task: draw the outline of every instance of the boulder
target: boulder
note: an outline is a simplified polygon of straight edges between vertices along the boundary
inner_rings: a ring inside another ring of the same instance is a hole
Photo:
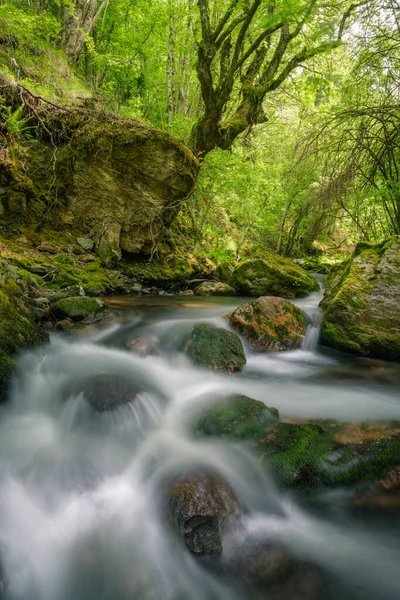
[[[92,250],[94,247],[94,242],[91,238],[85,237],[78,237],[77,240],[77,242],[82,249],[87,250]]]
[[[94,322],[102,318],[106,305],[102,302],[94,298],[83,296],[76,296],[57,301],[55,305],[52,308],[52,312],[57,319],[70,318],[76,321]]]
[[[202,282],[194,291],[195,294],[201,296],[232,296],[236,295],[235,289],[229,285],[225,283],[215,282]]]
[[[222,263],[216,268],[214,272],[214,276],[220,281],[224,283],[230,284],[232,276],[234,269],[238,264],[234,262],[229,262],[227,261]]]
[[[287,599],[294,600],[316,600],[320,598],[322,585],[321,577],[315,569],[292,556],[285,548],[278,546],[267,546],[246,556],[246,563],[244,567],[245,578],[256,587],[260,594],[260,599],[277,600]]]
[[[199,434],[211,436],[226,437],[236,439],[253,439],[264,435],[267,426],[279,420],[279,413],[277,409],[268,407],[262,402],[255,400],[244,395],[235,395],[221,400],[214,405],[201,417],[196,426],[196,430]]]
[[[242,343],[238,335],[225,329],[216,327],[208,324],[197,324],[193,328],[191,333],[185,343],[184,350],[193,363],[206,367],[215,371],[231,373],[242,370],[245,365],[246,361]]]
[[[316,280],[303,269],[289,260],[271,253],[265,253],[262,258],[249,259],[240,264],[234,269],[230,283],[238,292],[244,295],[253,296],[257,297],[267,295],[279,296],[289,298],[302,297],[319,290],[319,286]]]
[[[39,223],[48,212],[59,227],[70,227],[79,240],[86,238],[89,230],[94,247],[104,266],[114,268],[124,251],[130,254],[152,253],[158,240],[179,211],[180,204],[187,198],[194,186],[200,166],[199,161],[184,143],[165,133],[134,120],[92,107],[53,107],[49,112],[47,104],[39,103],[36,107],[32,125],[37,127],[37,144],[31,153],[27,146],[26,168],[15,177],[11,169],[7,172],[6,191],[1,200],[3,219],[13,225],[25,213]],[[0,74],[2,94],[14,99],[18,91],[14,84],[8,84]],[[56,139],[57,159],[53,170],[47,167],[53,163],[53,148],[51,141]],[[22,179],[25,189],[16,193],[14,189]],[[45,202],[41,190],[48,190]],[[83,248],[91,249],[86,240]]]
[[[298,348],[302,345],[306,329],[305,317],[300,309],[290,302],[281,298],[269,296],[263,296],[254,301],[243,304],[227,316],[231,325],[244,337],[251,348],[256,351],[271,352],[289,350]]]
[[[229,484],[220,476],[214,473],[201,473],[185,477],[175,482],[168,491],[168,499],[169,519],[172,525],[179,534],[183,536],[185,542],[190,551],[198,555],[218,555],[222,553],[222,537],[224,530],[238,523],[241,516],[241,511],[235,493]]]
[[[324,315],[321,336],[322,343],[340,350],[364,356],[380,357],[396,360],[400,360],[400,312],[399,308],[400,290],[400,238],[398,235],[380,244],[358,244],[351,258],[341,266],[333,270],[327,279],[325,295],[322,304]]]
[[[122,405],[133,403],[137,395],[141,390],[129,383],[122,381],[119,377],[109,375],[96,378],[88,383],[84,388],[83,393],[85,398],[97,412],[113,411]]]

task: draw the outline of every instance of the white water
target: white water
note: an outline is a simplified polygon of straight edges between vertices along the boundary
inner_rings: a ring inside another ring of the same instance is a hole
[[[186,331],[198,320],[221,323],[221,317],[240,300],[203,303],[197,307],[198,300],[175,301],[167,299],[156,307],[150,298],[148,306],[125,310],[126,322],[83,338],[54,337],[51,344],[21,358],[9,403],[0,409],[0,551],[11,586],[7,596],[16,600],[227,600],[259,598],[254,590],[241,585],[240,573],[229,570],[229,557],[253,544],[268,541],[286,546],[293,554],[322,568],[328,584],[320,600],[399,600],[399,521],[366,524],[349,513],[340,492],[321,498],[323,510],[308,509],[277,487],[246,447],[224,441],[201,440],[192,435],[193,424],[205,407],[224,395],[241,392],[278,408],[282,415],[350,419],[400,418],[398,390],[359,383],[352,386],[319,381],[315,376],[343,360],[338,354],[323,354],[310,341],[299,351],[269,355],[248,354],[245,372],[236,376],[219,375],[193,367],[178,349]],[[245,512],[244,530],[226,540],[220,570],[207,568],[187,551],[166,525],[163,502],[167,483],[186,471],[210,467],[220,473],[233,487]],[[142,390],[134,403],[98,414],[85,399],[85,391],[98,376],[110,376]],[[125,349],[126,340],[137,337],[156,338],[163,352],[161,356],[138,357]],[[320,295],[316,294],[298,303],[311,314],[315,311]]]

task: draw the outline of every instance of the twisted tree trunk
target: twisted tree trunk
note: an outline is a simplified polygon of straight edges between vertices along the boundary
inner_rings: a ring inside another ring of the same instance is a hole
[[[88,36],[92,31],[96,24],[100,16],[107,7],[109,0],[73,0],[70,2],[66,3],[64,7],[63,28],[61,45],[69,57],[75,62],[77,61]]]

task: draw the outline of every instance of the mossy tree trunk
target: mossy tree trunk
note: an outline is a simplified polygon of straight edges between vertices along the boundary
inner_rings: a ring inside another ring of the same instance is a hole
[[[65,3],[64,9],[63,26],[61,45],[69,57],[76,62],[85,43],[87,35],[89,35],[95,26],[100,16],[107,7],[109,0],[72,0]]]
[[[239,135],[254,125],[264,123],[267,119],[263,109],[263,103],[266,95],[281,86],[297,67],[313,57],[327,52],[340,45],[345,25],[354,9],[366,2],[344,6],[344,13],[337,15],[336,23],[332,23],[332,33],[327,39],[326,28],[323,32],[317,23],[327,20],[327,7],[319,0],[302,3],[288,11],[272,3],[267,8],[261,0],[244,1],[232,0],[223,14],[216,20],[212,13],[208,0],[197,0],[201,26],[201,38],[198,43],[196,68],[204,105],[204,112],[194,125],[191,133],[190,146],[201,157],[217,147],[227,150]],[[310,41],[304,45],[304,31]]]

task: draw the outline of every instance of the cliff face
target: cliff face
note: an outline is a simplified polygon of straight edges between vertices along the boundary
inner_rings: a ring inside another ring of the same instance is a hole
[[[150,252],[163,231],[172,221],[181,203],[192,191],[199,169],[199,162],[185,145],[168,135],[135,121],[93,108],[58,107],[40,102],[31,110],[29,106],[29,96],[25,96],[24,116],[29,118],[29,125],[35,129],[35,140],[24,146],[23,159],[18,165],[13,160],[0,162],[0,211],[3,221],[14,225],[26,221],[34,229],[42,227],[44,222],[51,222],[52,226],[67,228],[73,236],[91,239],[104,266],[111,267],[117,263],[123,251],[130,253]],[[10,85],[8,91],[10,105],[15,107],[15,85]]]

